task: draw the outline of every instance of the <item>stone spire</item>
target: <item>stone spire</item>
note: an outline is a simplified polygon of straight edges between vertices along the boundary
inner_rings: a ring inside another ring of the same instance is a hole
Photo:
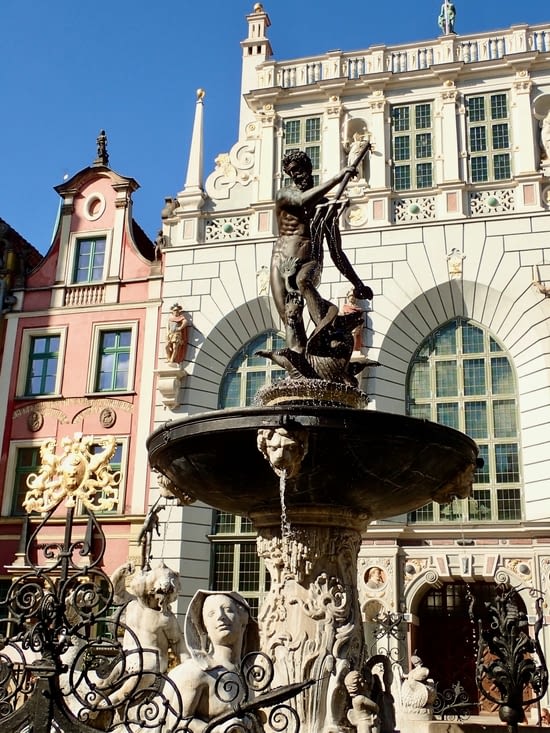
[[[204,203],[206,197],[203,186],[203,101],[205,94],[204,89],[198,89],[196,95],[196,105],[195,114],[186,179],[183,190],[177,196],[179,204],[183,211],[200,209]]]
[[[184,188],[184,192],[189,193],[202,192],[203,188],[203,100],[206,92],[202,89],[198,89],[196,95],[197,98],[192,136],[187,172]]]
[[[107,138],[105,130],[100,130],[99,134],[96,141],[97,145],[97,157],[92,164],[95,166],[103,166],[108,167],[109,163],[109,155],[107,151]]]

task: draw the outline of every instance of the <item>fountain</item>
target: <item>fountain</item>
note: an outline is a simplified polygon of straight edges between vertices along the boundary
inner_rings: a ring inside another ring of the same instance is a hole
[[[332,733],[349,728],[348,719],[361,720],[361,726],[371,725],[358,713],[347,718],[350,705],[345,683],[350,671],[364,676],[365,653],[357,592],[357,557],[363,534],[370,522],[407,512],[432,500],[444,502],[469,495],[477,460],[477,447],[469,437],[439,424],[365,409],[369,398],[357,388],[356,375],[367,363],[352,363],[353,331],[359,322],[357,312],[340,315],[335,305],[318,294],[325,241],[335,265],[352,283],[356,298],[372,298],[372,291],[360,282],[342,250],[337,218],[347,202],[340,200],[343,190],[370,146],[364,145],[353,164],[322,185],[314,187],[306,154],[290,154],[282,164],[295,185],[280,191],[275,205],[280,235],[273,249],[271,289],[286,331],[287,349],[259,353],[286,368],[289,377],[261,391],[254,406],[195,415],[164,424],[148,438],[150,465],[170,480],[175,496],[185,494],[226,512],[249,516],[258,532],[257,548],[271,575],[271,590],[259,614],[260,648],[274,663],[274,687],[316,681],[293,702],[304,733]],[[304,308],[312,321],[314,331],[306,336]],[[324,195],[340,183],[335,201],[327,202]]]

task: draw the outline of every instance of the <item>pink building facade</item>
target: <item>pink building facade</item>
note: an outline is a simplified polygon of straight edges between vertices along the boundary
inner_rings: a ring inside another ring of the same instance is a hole
[[[109,573],[129,559],[138,561],[140,551],[136,541],[147,509],[150,476],[144,442],[151,429],[162,276],[160,261],[155,259],[155,246],[132,219],[132,193],[139,187],[136,181],[110,170],[105,148],[98,141],[98,159],[56,188],[61,200],[58,224],[51,248],[37,267],[29,275],[20,290],[14,290],[17,300],[12,312],[6,315],[5,344],[0,377],[0,391],[4,396],[0,409],[1,453],[0,582],[9,583],[13,573],[21,569],[26,521],[22,503],[27,489],[26,478],[40,466],[40,448],[48,438],[55,441],[55,454],[61,455],[63,439],[80,434],[93,438],[92,450],[99,450],[104,437],[115,437],[116,449],[110,466],[121,473],[118,499],[113,509],[98,515],[109,545],[104,570]],[[63,535],[63,513],[60,509],[51,537]],[[85,526],[84,512],[79,522]]]

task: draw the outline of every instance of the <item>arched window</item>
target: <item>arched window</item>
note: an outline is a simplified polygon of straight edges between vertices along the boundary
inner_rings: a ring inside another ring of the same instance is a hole
[[[215,511],[213,533],[211,537],[213,550],[212,557],[212,589],[222,591],[236,590],[245,597],[256,615],[261,600],[269,588],[269,576],[262,561],[258,558],[256,550],[256,534],[249,519],[224,512]],[[220,409],[225,408],[251,405],[258,389],[285,376],[285,371],[268,360],[254,355],[257,350],[273,350],[285,347],[284,337],[274,331],[269,331],[257,336],[237,352],[229,364],[223,376],[220,387],[218,404]]]
[[[239,407],[251,404],[258,389],[265,385],[270,384],[285,376],[285,371],[267,359],[254,354],[259,350],[274,350],[284,348],[285,344],[284,337],[274,331],[268,331],[257,336],[237,352],[226,369],[221,382],[218,404],[219,408]]]
[[[511,360],[500,343],[483,327],[463,318],[455,318],[432,333],[421,345],[413,356],[407,378],[407,411],[409,415],[447,425],[465,433],[475,440],[479,447],[485,465],[476,472],[472,497],[466,500],[457,500],[445,505],[429,504],[409,514],[409,522],[521,520],[522,516],[522,494],[516,382]]]

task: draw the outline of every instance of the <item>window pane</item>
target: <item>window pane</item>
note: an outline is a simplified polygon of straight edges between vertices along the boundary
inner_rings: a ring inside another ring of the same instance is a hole
[[[218,511],[216,514],[215,531],[216,534],[221,533],[235,533],[235,515],[225,512]]]
[[[433,521],[434,515],[434,507],[433,503],[429,503],[418,509],[413,511],[408,514],[408,523],[425,522],[429,522]]]
[[[398,161],[407,160],[410,158],[410,136],[399,136],[394,139],[394,159]]]
[[[505,94],[497,94],[491,96],[491,115],[492,119],[500,119],[508,117],[507,103],[507,99]]]
[[[521,519],[521,498],[519,489],[501,489],[497,491],[497,515],[499,520],[517,520]]]
[[[472,182],[482,182],[488,180],[488,162],[486,156],[472,158],[471,163],[471,170]]]
[[[240,406],[241,402],[240,392],[241,388],[241,374],[234,372],[228,372],[224,377],[220,391],[220,400],[224,407],[228,408]]]
[[[516,414],[515,400],[498,400],[493,403],[493,409],[494,431],[495,437],[500,438],[508,438],[517,436]]]
[[[463,365],[464,393],[466,396],[473,395],[478,395],[485,394],[486,390],[485,369],[485,359],[465,359]]]
[[[477,468],[474,477],[473,483],[490,483],[489,453],[488,446],[484,444],[478,445],[479,451],[479,458],[483,461],[483,465]]]
[[[514,392],[514,381],[511,366],[507,357],[491,357],[491,372],[492,392],[495,394],[508,394]]]
[[[415,110],[416,118],[416,128],[418,129],[427,128],[431,127],[431,104],[420,104],[416,106]]]
[[[493,143],[493,147],[497,149],[509,148],[508,124],[506,122],[501,124],[496,124],[492,126]]]
[[[255,541],[248,543],[240,543],[240,550],[239,577],[238,590],[242,592],[249,592],[258,590],[260,578],[260,561],[257,554]]]
[[[430,367],[429,363],[417,362],[411,367],[410,378],[410,391],[411,397],[415,399],[422,398],[429,398],[431,393],[430,384]]]
[[[417,182],[417,188],[428,188],[432,186],[432,163],[423,163],[421,164],[417,164],[416,168]]]
[[[473,438],[484,438],[488,437],[487,417],[487,406],[486,402],[468,402],[464,404],[465,414],[465,430],[466,434]]]
[[[233,590],[233,572],[235,543],[217,543],[213,545],[213,589],[220,591],[229,591]]]
[[[397,190],[403,190],[411,188],[410,170],[410,166],[395,166],[394,171],[394,188]]]
[[[320,165],[320,146],[307,146],[305,149],[306,154],[308,155],[311,160],[313,169],[319,169]]]
[[[462,326],[462,334],[463,352],[468,354],[475,353],[484,353],[484,335],[482,330],[472,324],[467,323]]]
[[[435,352],[438,356],[456,354],[456,322],[452,321],[437,331],[435,337]]]
[[[285,142],[289,145],[298,144],[300,140],[300,120],[290,120],[285,122]]]
[[[496,478],[499,483],[519,482],[519,471],[518,448],[517,444],[513,443],[507,444],[497,444],[495,447]]]
[[[474,122],[481,121],[485,120],[485,101],[483,97],[470,97],[468,100],[468,113],[470,122]]]
[[[123,390],[128,388],[129,380],[130,347],[131,339],[131,331],[126,330],[110,332],[105,331],[100,334],[99,365],[96,386],[96,391],[104,391]]]
[[[470,148],[472,152],[482,152],[488,149],[487,148],[486,127],[471,127],[470,130]]]
[[[17,449],[14,484],[12,492],[11,513],[14,516],[24,516],[26,512],[22,505],[28,489],[27,484],[27,479],[30,474],[38,472],[41,466],[40,447],[25,447]]]
[[[501,180],[510,178],[511,176],[510,155],[507,153],[503,154],[499,154],[494,156],[494,174],[496,180]]]
[[[422,404],[418,405],[414,404],[409,404],[408,414],[411,416],[420,419],[431,420],[431,409],[429,404]]]
[[[32,396],[53,394],[55,390],[57,372],[60,341],[60,337],[56,335],[52,336],[43,336],[31,338],[29,360],[25,390],[26,396]]]
[[[106,238],[100,238],[89,240],[81,240],[76,243],[75,261],[73,279],[73,283],[81,283],[97,281],[102,279],[105,258],[106,242]]]
[[[491,492],[487,489],[474,489],[471,496],[468,500],[468,514],[470,520],[487,520],[491,519]]]
[[[410,116],[409,107],[395,107],[393,110],[394,127],[396,131],[405,131],[410,129]]]
[[[421,134],[416,134],[416,158],[422,158],[431,157],[432,155],[431,133],[425,133]]]
[[[307,142],[320,141],[321,137],[320,132],[321,132],[321,128],[320,124],[321,122],[320,118],[310,118],[305,120],[305,141]]]
[[[436,362],[436,394],[438,397],[443,396],[458,396],[457,375],[457,361],[452,361]]]
[[[458,403],[439,403],[437,406],[437,422],[444,425],[457,429],[459,428],[458,413]]]

